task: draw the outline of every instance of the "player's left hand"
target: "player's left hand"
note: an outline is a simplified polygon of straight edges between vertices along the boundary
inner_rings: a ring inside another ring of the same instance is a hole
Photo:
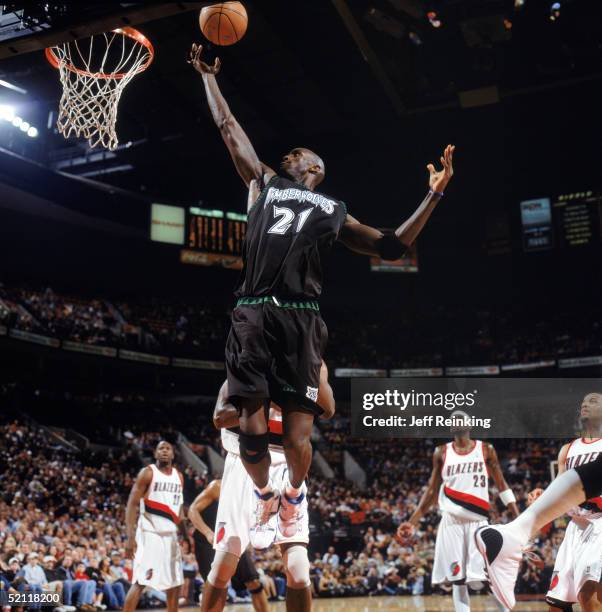
[[[212,66],[201,60],[201,56],[203,48],[202,45],[194,43],[191,48],[187,62],[193,65],[193,66],[200,74],[211,74],[215,75],[219,73],[221,66],[221,61],[217,56]]]
[[[443,166],[443,170],[436,170],[433,164],[431,163],[427,165],[427,169],[429,172],[429,186],[432,191],[440,193],[443,193],[446,187],[453,175],[453,154],[455,149],[455,145],[447,145],[440,160]]]

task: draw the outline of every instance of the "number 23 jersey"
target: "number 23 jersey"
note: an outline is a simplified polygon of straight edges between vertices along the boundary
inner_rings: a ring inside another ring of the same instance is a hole
[[[248,213],[248,222],[243,251],[243,270],[235,293],[236,297],[254,297],[273,296],[280,298],[297,300],[319,298],[322,288],[322,259],[330,249],[345,221],[347,212],[344,203],[308,189],[304,186],[291,180],[275,175],[268,182]]]
[[[480,521],[489,516],[489,476],[486,461],[486,451],[484,443],[476,439],[474,447],[469,453],[460,454],[455,449],[454,442],[445,444],[442,471],[442,483],[439,495],[439,506],[441,511],[462,519]]]

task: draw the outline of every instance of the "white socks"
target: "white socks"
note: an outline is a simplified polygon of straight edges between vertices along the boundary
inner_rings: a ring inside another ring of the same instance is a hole
[[[299,497],[299,496],[302,492],[302,488],[296,488],[292,486],[289,479],[287,479],[287,483],[285,487],[285,492],[286,496],[290,499],[294,499]]]
[[[266,486],[262,488],[257,488],[256,486],[256,489],[261,496],[262,496],[274,490],[272,485],[271,478],[266,485]]]
[[[544,526],[565,513],[570,509],[585,501],[585,495],[581,479],[575,470],[568,470],[556,478],[548,487],[541,496],[516,519],[510,523],[521,539],[525,543],[531,538]]]

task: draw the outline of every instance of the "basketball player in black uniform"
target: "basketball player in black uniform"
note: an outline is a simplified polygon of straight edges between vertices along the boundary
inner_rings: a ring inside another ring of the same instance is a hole
[[[221,479],[215,479],[193,500],[188,512],[188,517],[195,528],[194,534],[195,554],[201,576],[207,582],[215,554],[213,544],[215,536],[212,526],[216,525],[217,512],[221,488]],[[267,598],[252,559],[248,551],[244,551],[240,558],[234,575],[232,579],[236,586],[244,585],[251,593],[254,610],[258,612],[267,612],[268,608]]]
[[[392,233],[387,234],[359,222],[348,214],[344,202],[314,191],[326,175],[324,163],[318,155],[305,148],[296,148],[282,158],[280,175],[260,161],[248,137],[232,114],[217,84],[216,76],[220,68],[219,58],[210,66],[201,59],[202,46],[192,45],[189,61],[202,76],[209,107],[238,172],[248,189],[248,224],[243,253],[243,271],[236,293],[237,303],[232,315],[232,325],[226,347],[226,358],[229,392],[240,413],[240,452],[246,468],[256,487],[258,525],[265,524],[276,511],[284,523],[290,524],[298,514],[297,510],[305,495],[304,483],[312,457],[310,438],[314,417],[322,412],[316,403],[322,354],[327,340],[326,326],[320,316],[318,302],[322,288],[322,259],[337,239],[356,252],[389,260],[399,259],[416,238],[430,216],[453,174],[452,160],[454,147],[448,144],[441,159],[443,169],[438,171],[429,163],[429,192],[413,214]],[[269,480],[268,426],[267,411],[270,398],[283,409],[284,445],[290,481],[278,492]]]

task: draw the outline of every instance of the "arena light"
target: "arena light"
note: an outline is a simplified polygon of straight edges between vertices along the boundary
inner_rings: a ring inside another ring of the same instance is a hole
[[[514,0],[514,8],[517,10],[522,8],[525,4],[525,0]]]
[[[39,134],[39,130],[21,117],[15,114],[15,110],[12,106],[6,105],[0,105],[0,121],[5,121],[21,131],[28,136],[35,139]]]
[[[0,119],[5,121],[12,122],[15,116],[14,108],[8,105],[0,105]]]
[[[550,11],[550,20],[552,21],[556,21],[560,16],[561,3],[559,2],[554,2],[551,4]]]
[[[4,87],[11,90],[21,94],[26,95],[28,91],[14,84],[9,82],[2,79],[0,79],[0,86]]]
[[[429,11],[427,14],[427,19],[428,17],[429,21],[434,28],[438,28],[441,27],[442,23],[438,16],[437,12],[435,11]]]

